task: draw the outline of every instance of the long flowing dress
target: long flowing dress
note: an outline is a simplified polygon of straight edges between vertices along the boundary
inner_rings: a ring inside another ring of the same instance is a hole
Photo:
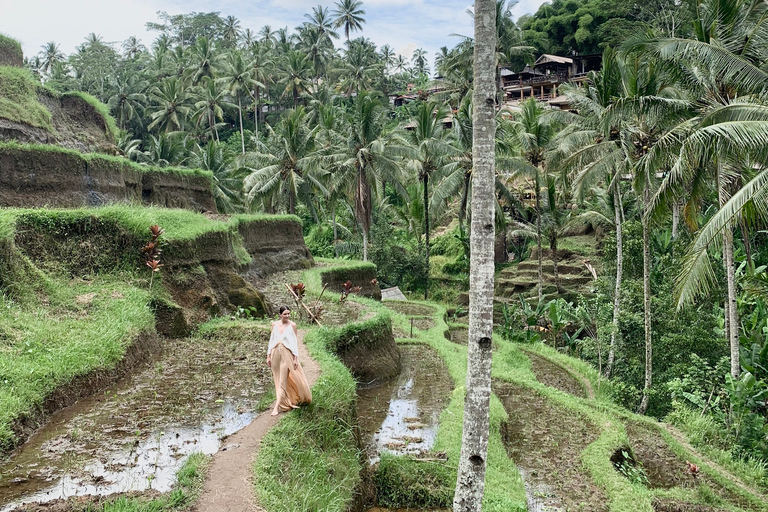
[[[287,411],[303,403],[309,404],[312,400],[312,395],[300,362],[297,368],[293,368],[293,356],[298,357],[298,342],[292,324],[285,325],[282,332],[279,331],[280,322],[273,324],[268,350],[268,356],[271,355],[271,368],[276,391],[276,399],[280,411]]]

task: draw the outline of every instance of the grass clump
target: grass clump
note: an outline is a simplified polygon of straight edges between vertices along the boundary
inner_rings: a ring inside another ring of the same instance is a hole
[[[147,305],[150,298],[148,292],[126,284],[123,280],[113,276],[101,276],[89,281],[75,281],[51,278],[42,286],[43,298],[30,303],[17,301],[7,295],[0,295],[0,452],[11,448],[18,442],[13,428],[16,422],[42,405],[45,399],[58,387],[97,369],[112,369],[123,357],[127,348],[139,334],[154,330],[154,318]]]
[[[455,468],[441,464],[407,458],[384,453],[381,457],[374,479],[377,490],[377,505],[392,508],[450,508],[452,505],[455,486],[449,483],[456,480],[456,472]]]
[[[23,65],[23,54],[22,47],[20,42],[12,38],[2,34],[0,34],[0,66],[6,66],[10,65],[19,66]]]
[[[38,101],[37,90],[39,86],[33,78],[29,71],[25,69],[7,66],[0,66],[0,117],[14,122],[21,123],[53,132],[51,112]]]

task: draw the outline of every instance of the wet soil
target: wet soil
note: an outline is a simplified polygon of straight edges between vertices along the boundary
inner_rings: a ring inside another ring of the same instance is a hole
[[[168,341],[157,361],[113,386],[53,415],[50,421],[0,466],[0,505],[3,511],[13,509],[13,502],[44,502],[76,495],[102,495],[151,489],[163,492],[169,490],[186,456],[193,452],[212,454],[218,451],[221,439],[248,425],[255,416],[259,400],[271,386],[271,376],[263,360],[268,338],[267,330],[254,328],[244,338],[217,336]]]
[[[436,324],[434,319],[429,317],[423,318],[411,318],[410,321],[414,328],[417,328],[421,330],[428,330],[435,327]]]
[[[468,328],[455,327],[451,327],[446,334],[446,338],[450,341],[457,344],[466,346],[468,343]]]
[[[358,389],[357,413],[364,444],[369,459],[372,463],[378,460],[378,455],[383,452],[412,455],[427,452],[433,447],[437,432],[439,417],[444,407],[448,404],[453,387],[453,382],[441,357],[427,345],[400,345],[402,369],[398,376],[386,383],[375,387]]]
[[[398,301],[383,301],[382,304],[389,309],[409,316],[430,316],[435,314],[435,308],[427,305]]]
[[[725,509],[713,507],[708,505],[687,503],[672,499],[667,499],[655,498],[652,503],[653,507],[656,512],[725,512]]]
[[[597,429],[576,413],[553,405],[544,397],[525,387],[500,381],[494,381],[493,390],[501,400],[509,415],[509,421],[502,425],[502,438],[508,453],[520,470],[525,484],[529,510],[586,510],[599,512],[608,510],[606,497],[601,489],[592,483],[591,479],[581,466],[580,454],[584,447],[596,440],[599,434]]]
[[[543,357],[527,351],[525,353],[529,358],[531,362],[533,372],[539,382],[569,394],[583,398],[587,398],[587,394],[581,382],[565,369]]]
[[[652,431],[649,427],[633,422],[626,422],[625,426],[635,460],[641,464],[648,480],[648,486],[652,488],[688,487],[694,484],[684,461],[679,459],[671,450],[664,439],[657,433]]]

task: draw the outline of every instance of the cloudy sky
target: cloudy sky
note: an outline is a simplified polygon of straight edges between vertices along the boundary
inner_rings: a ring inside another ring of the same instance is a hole
[[[36,54],[48,40],[58,43],[62,52],[70,55],[88,33],[95,32],[109,42],[120,42],[134,34],[148,46],[157,34],[145,31],[145,22],[157,20],[157,11],[165,11],[172,14],[219,11],[222,16],[233,15],[240,19],[242,27],[258,31],[263,25],[270,25],[274,29],[287,26],[291,30],[305,21],[304,14],[319,4],[333,8],[334,0],[120,0],[0,0],[0,32],[21,41],[25,56]],[[363,0],[366,21],[363,34],[379,45],[388,44],[407,57],[411,57],[413,50],[419,47],[427,50],[431,63],[437,50],[442,46],[453,47],[461,40],[449,34],[472,35],[472,21],[465,11],[473,5],[472,0]],[[521,0],[512,8],[515,18],[525,13],[534,12],[545,0]]]

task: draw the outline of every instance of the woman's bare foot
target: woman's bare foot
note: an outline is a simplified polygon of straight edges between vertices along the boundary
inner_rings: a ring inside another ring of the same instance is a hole
[[[271,416],[277,416],[279,413],[280,412],[276,409],[272,411]]]
[[[291,405],[292,409],[299,409],[300,407],[296,405]]]

